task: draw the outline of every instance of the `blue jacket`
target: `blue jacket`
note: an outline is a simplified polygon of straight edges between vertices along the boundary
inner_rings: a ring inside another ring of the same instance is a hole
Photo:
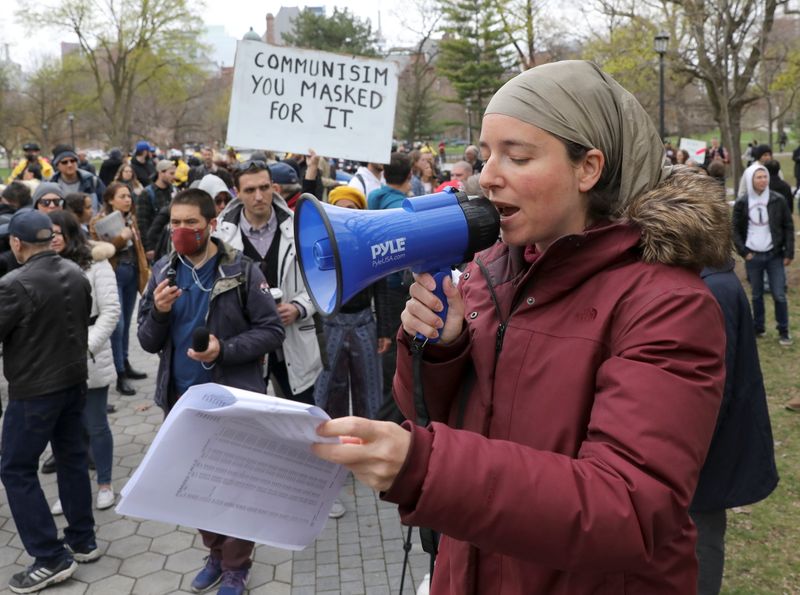
[[[699,512],[716,511],[757,502],[767,497],[778,484],[778,476],[774,456],[774,447],[764,385],[749,302],[734,270],[733,260],[725,269],[704,269],[701,276],[719,303],[725,319],[726,333],[726,376],[723,397],[715,430],[690,509]]]
[[[103,193],[105,192],[106,186],[99,177],[78,168],[77,173],[80,179],[79,192],[93,196],[93,208],[95,213],[98,213],[103,203]],[[56,171],[49,181],[58,184],[61,177],[61,171]]]
[[[266,282],[258,266],[245,256],[220,240],[212,238],[219,250],[217,274],[211,293],[206,320],[207,329],[220,341],[221,352],[212,369],[213,382],[242,389],[265,393],[266,389],[263,366],[264,355],[281,346],[285,333]],[[170,330],[171,314],[158,313],[153,306],[153,293],[156,286],[165,279],[168,269],[176,264],[177,258],[174,252],[156,261],[147,287],[141,299],[138,316],[138,338],[144,351],[159,354],[160,360],[156,382],[155,403],[167,412],[176,399],[171,381],[173,344]],[[245,272],[249,267],[249,282],[243,288],[247,276]]]
[[[368,198],[368,210],[378,210],[394,208],[400,208],[407,195],[398,190],[386,185],[382,185],[381,187],[371,192]]]

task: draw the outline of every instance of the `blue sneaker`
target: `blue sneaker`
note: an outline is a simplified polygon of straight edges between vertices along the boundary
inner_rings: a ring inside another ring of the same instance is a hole
[[[221,560],[210,555],[206,557],[206,563],[203,569],[196,575],[191,584],[191,590],[195,593],[201,593],[213,587],[218,584],[222,577]]]
[[[247,581],[249,577],[249,570],[245,569],[246,570],[234,570],[224,571],[222,575],[222,583],[216,595],[243,595],[245,591]]]

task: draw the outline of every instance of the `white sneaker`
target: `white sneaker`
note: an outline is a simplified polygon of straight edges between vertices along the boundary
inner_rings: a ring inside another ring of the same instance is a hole
[[[98,491],[96,499],[96,505],[97,509],[102,510],[110,508],[114,504],[115,500],[115,494],[113,488],[109,487],[110,488],[102,488]]]
[[[429,595],[430,583],[431,576],[429,572],[424,577],[417,590],[415,595]]]
[[[63,510],[61,502],[59,497],[55,502],[50,509],[52,514],[56,516],[61,515],[63,514]]]
[[[338,498],[334,500],[331,509],[328,514],[329,518],[336,519],[343,517],[346,513],[346,509],[342,502]]]

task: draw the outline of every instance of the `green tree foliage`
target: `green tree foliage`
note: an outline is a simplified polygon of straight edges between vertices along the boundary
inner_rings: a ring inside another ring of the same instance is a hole
[[[379,56],[375,37],[369,21],[363,21],[356,16],[347,9],[341,10],[335,7],[331,16],[320,15],[308,10],[303,10],[293,21],[293,32],[284,34],[283,39],[289,45],[297,47],[365,56]]]
[[[31,28],[48,27],[72,32],[78,39],[82,58],[88,69],[110,143],[120,146],[130,145],[132,119],[137,99],[154,79],[161,76],[167,77],[177,69],[184,67],[191,61],[197,61],[203,52],[197,40],[200,33],[197,4],[182,0],[174,0],[168,3],[155,0],[64,0],[50,5],[39,4],[21,9],[16,15]]]
[[[628,21],[612,29],[607,37],[593,39],[584,46],[583,57],[595,62],[623,86],[637,97],[642,106],[652,113],[658,108],[659,73],[654,61],[658,59],[653,50],[653,40],[656,30],[646,22],[638,21]]]
[[[11,83],[12,75],[9,67],[7,63],[0,62],[0,146],[5,150],[8,168],[11,166],[11,154],[16,148],[19,143],[20,132],[18,130],[17,124],[19,115],[16,108],[18,104],[18,95],[13,88]]]
[[[430,138],[440,129],[440,125],[434,121],[440,103],[435,91],[438,80],[435,64],[439,51],[439,43],[432,38],[438,30],[441,17],[437,10],[433,0],[413,0],[410,4],[404,5],[404,12],[397,16],[405,29],[416,34],[417,38],[416,46],[409,51],[408,60],[401,73],[399,83],[396,128],[399,138],[411,140]]]
[[[500,87],[506,78],[507,67],[512,61],[506,46],[507,41],[497,17],[498,4],[504,4],[495,0],[440,0],[439,9],[444,18],[443,33],[437,65],[439,72],[450,80],[457,93],[459,101],[470,101],[476,113],[481,114],[493,93]]]
[[[687,32],[688,39],[682,48],[673,50],[674,66],[677,71],[687,73],[704,86],[715,119],[720,127],[723,143],[731,152],[734,183],[737,187],[741,172],[741,122],[744,111],[761,97],[754,84],[759,68],[763,68],[764,51],[774,24],[777,6],[786,4],[786,0],[753,0],[731,3],[726,0],[668,0],[667,5],[680,11],[679,27]]]
[[[438,108],[438,101],[433,92],[436,81],[435,69],[428,55],[423,52],[418,52],[411,56],[406,72],[408,76],[407,81],[401,80],[398,96],[398,133],[401,138],[412,140],[430,137],[438,130],[433,120]]]
[[[55,143],[66,140],[65,134],[69,99],[71,90],[67,74],[58,61],[49,60],[40,64],[28,78],[21,90],[21,98],[23,106],[19,113],[18,125],[27,136],[38,141],[45,156]]]

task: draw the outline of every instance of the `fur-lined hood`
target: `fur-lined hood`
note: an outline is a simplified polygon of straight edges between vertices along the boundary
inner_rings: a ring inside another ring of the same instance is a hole
[[[651,191],[642,194],[630,202],[625,211],[625,219],[635,224],[641,231],[640,245],[644,262],[679,266],[700,270],[706,267],[723,267],[729,261],[732,252],[731,219],[724,189],[715,179],[686,167],[676,167],[671,175]]]
[[[114,245],[108,242],[90,240],[89,242],[91,249],[92,257],[94,262],[99,262],[110,259],[116,252]]]

